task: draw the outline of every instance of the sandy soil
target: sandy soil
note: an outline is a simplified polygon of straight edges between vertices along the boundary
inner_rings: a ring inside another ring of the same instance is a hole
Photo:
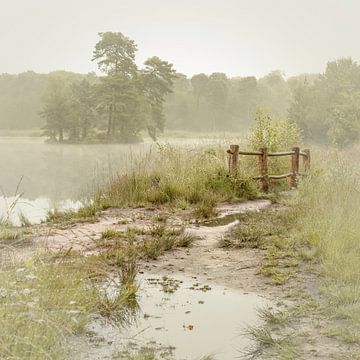
[[[260,293],[265,293],[269,297],[276,297],[279,291],[276,287],[268,286],[266,280],[256,275],[258,269],[263,259],[264,251],[259,249],[245,249],[241,250],[223,249],[217,247],[217,243],[225,233],[238,224],[234,222],[221,226],[200,226],[193,221],[189,210],[172,212],[165,208],[148,209],[143,207],[134,209],[111,209],[104,212],[95,223],[79,223],[61,226],[40,226],[35,229],[36,235],[33,239],[33,243],[31,247],[16,250],[17,259],[29,256],[31,252],[67,251],[71,249],[86,254],[96,251],[96,243],[100,238],[103,231],[107,229],[113,229],[124,231],[129,227],[148,227],[154,225],[154,219],[160,218],[165,219],[168,226],[185,226],[187,232],[195,235],[198,239],[191,248],[179,248],[169,252],[156,261],[143,263],[142,268],[148,272],[156,274],[167,274],[184,273],[193,275],[208,281],[231,288]],[[255,200],[234,204],[220,204],[217,209],[217,218],[221,219],[231,215],[260,210],[272,206],[270,200]]]
[[[19,261],[35,254],[47,251],[67,251],[71,249],[86,254],[96,251],[95,243],[101,237],[101,233],[106,229],[126,230],[127,226],[142,227],[152,226],[157,219],[167,219],[166,223],[171,226],[185,226],[186,231],[196,236],[198,240],[189,248],[179,248],[166,253],[156,261],[145,262],[141,264],[141,270],[149,274],[169,276],[179,274],[184,274],[197,277],[200,281],[233,289],[260,294],[275,303],[279,302],[288,306],[296,305],[298,299],[288,299],[285,294],[292,289],[307,289],[314,293],[311,288],[317,289],[316,276],[306,272],[282,286],[277,287],[269,283],[268,279],[257,274],[265,253],[259,249],[244,249],[238,250],[224,249],[217,247],[217,243],[225,233],[238,224],[238,220],[225,225],[215,226],[209,226],[199,225],[191,221],[191,216],[189,211],[172,212],[164,208],[149,209],[142,208],[138,209],[112,209],[104,212],[95,223],[79,223],[63,226],[55,226],[41,225],[34,228],[34,237],[28,245],[8,252],[12,257],[12,261]],[[298,359],[350,359],[347,354],[351,353],[351,345],[339,345],[330,338],[321,334],[322,330],[326,329],[327,321],[320,317],[312,316],[307,317],[294,326],[302,329],[308,335],[299,341],[301,345],[301,354]],[[256,211],[273,206],[269,200],[258,200],[234,204],[223,204],[218,207],[218,218],[224,218],[230,215],[252,211]]]

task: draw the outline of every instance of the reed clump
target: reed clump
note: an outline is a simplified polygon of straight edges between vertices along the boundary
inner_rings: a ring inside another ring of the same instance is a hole
[[[200,149],[188,150],[167,146],[159,147],[159,154],[149,165],[125,175],[120,175],[110,180],[105,188],[96,193],[95,202],[100,208],[117,207],[136,207],[150,204],[157,205],[170,205],[176,207],[194,206],[199,208],[199,213],[209,214],[218,202],[237,199],[252,198],[257,195],[257,188],[253,181],[244,175],[229,175],[227,167],[227,159],[225,149]]]

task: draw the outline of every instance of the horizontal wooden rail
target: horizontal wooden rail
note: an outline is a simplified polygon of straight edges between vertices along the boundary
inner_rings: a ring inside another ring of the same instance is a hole
[[[269,156],[274,157],[283,156],[287,156],[295,154],[294,151],[289,151],[287,152],[270,152],[266,155]],[[252,155],[257,156],[262,155],[262,152],[258,151],[239,151],[238,154],[241,155]],[[300,155],[307,158],[308,154],[304,152],[300,152],[299,155]],[[233,155],[233,153],[230,149],[226,151],[228,152],[226,153]]]
[[[294,151],[291,151],[287,152],[280,152],[268,153],[268,156],[274,156],[272,157],[281,156],[287,156],[295,154]]]
[[[297,187],[298,177],[306,175],[310,169],[310,151],[308,148],[301,151],[299,147],[294,147],[291,151],[277,152],[269,152],[267,147],[261,148],[257,151],[243,151],[239,150],[239,145],[231,145],[229,150],[226,151],[229,155],[229,171],[234,174],[237,174],[239,170],[239,155],[243,155],[258,156],[259,176],[254,177],[253,179],[261,181],[261,187],[264,192],[267,192],[269,188],[269,180],[277,180],[289,178],[289,185],[291,189]],[[279,175],[268,175],[268,157],[279,157],[282,156],[291,156],[291,172]],[[303,158],[303,162],[304,172],[299,173],[299,159],[301,155]]]
[[[288,178],[292,176],[292,173],[286,173],[288,174],[278,175],[270,175],[268,176],[270,180],[271,179],[275,180],[279,179],[283,179]]]
[[[283,179],[291,177],[292,173],[288,173],[286,174],[278,175],[274,175],[258,176],[252,178],[255,180],[260,180],[264,178],[264,177],[268,177],[266,178],[275,180],[279,179]]]
[[[241,155],[258,155],[256,156],[262,155],[262,152],[258,151],[238,151],[238,154]],[[228,151],[227,149],[227,153],[233,155],[234,155],[234,154],[233,150],[229,149]]]
[[[262,152],[258,151],[239,151],[239,154],[242,155],[254,155],[258,156],[263,154]]]

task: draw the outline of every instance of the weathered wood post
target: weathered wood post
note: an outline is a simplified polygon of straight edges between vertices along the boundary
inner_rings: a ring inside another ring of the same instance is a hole
[[[259,151],[263,154],[259,155],[259,172],[261,183],[262,184],[261,188],[263,192],[268,192],[269,188],[268,168],[268,148],[264,147],[265,148],[260,148]]]
[[[293,154],[291,156],[291,171],[290,184],[290,188],[296,188],[297,186],[297,181],[299,170],[299,164],[300,148],[298,147],[293,147],[292,150]]]
[[[302,151],[306,154],[303,158],[303,164],[305,173],[307,173],[310,169],[310,149],[305,149]]]
[[[229,159],[229,170],[231,174],[237,174],[239,169],[238,170],[239,164],[239,145],[230,145],[230,149],[229,154],[230,154]]]

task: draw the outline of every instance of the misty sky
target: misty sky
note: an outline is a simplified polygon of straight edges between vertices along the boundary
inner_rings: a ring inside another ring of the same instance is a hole
[[[287,76],[308,72],[323,72],[327,61],[340,57],[351,56],[356,60],[360,60],[360,0],[354,0],[95,0],[0,0],[0,40],[1,46],[0,73],[15,73],[31,70],[45,72],[61,69],[78,72],[96,71],[96,65],[90,61],[94,45],[98,40],[97,32],[119,31],[136,41],[139,48],[137,64],[141,64],[147,57],[156,55],[173,63],[178,71],[190,75],[201,72],[209,73],[217,71],[224,72],[231,76],[255,75],[261,76],[275,69],[283,70]]]

